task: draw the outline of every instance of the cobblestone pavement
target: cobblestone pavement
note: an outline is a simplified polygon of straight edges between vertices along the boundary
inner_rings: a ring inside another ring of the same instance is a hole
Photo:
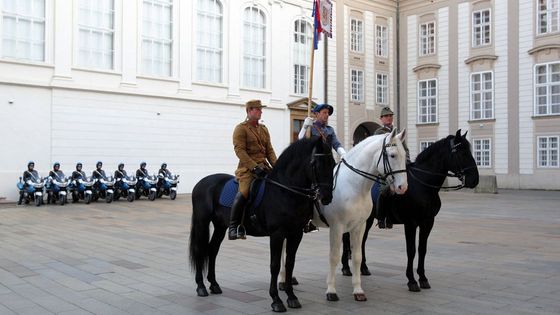
[[[39,207],[0,205],[0,314],[250,314],[271,313],[268,293],[269,267],[268,238],[249,238],[245,241],[224,241],[218,260],[217,277],[225,293],[204,298],[196,297],[194,279],[187,261],[187,244],[191,214],[190,195],[180,195],[176,201],[167,200],[105,203]],[[295,290],[304,308],[296,310],[288,309],[289,313],[304,314],[560,314],[560,192],[504,190],[497,195],[475,194],[470,191],[442,193],[443,205],[429,241],[426,271],[433,289],[415,293],[407,291],[405,272],[406,258],[403,226],[397,226],[392,230],[372,229],[368,240],[367,261],[373,276],[361,278],[368,302],[353,301],[351,279],[341,275],[338,267],[337,286],[340,302],[327,302],[325,297],[328,249],[328,230],[305,236],[299,250],[295,273],[300,283]]]

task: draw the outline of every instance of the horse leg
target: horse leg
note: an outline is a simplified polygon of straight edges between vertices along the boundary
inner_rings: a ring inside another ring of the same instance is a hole
[[[280,291],[284,291],[285,289],[285,272],[286,274],[285,265],[285,261],[286,245],[286,241],[284,241],[281,259],[281,270],[280,268],[278,287]],[[292,277],[292,285],[294,286],[300,284],[297,280],[293,275]]]
[[[216,280],[215,271],[216,259],[221,244],[225,236],[226,232],[227,226],[219,226],[214,222],[214,230],[209,246],[208,252],[209,256],[208,273],[207,279],[210,283],[210,292],[214,294],[221,294],[222,290]]]
[[[348,261],[350,258],[351,253],[350,246],[350,234],[348,233],[344,233],[342,237],[342,242],[343,246],[341,262],[342,263],[342,267],[341,271],[344,276],[352,276],[352,273],[349,266]]]
[[[413,264],[416,252],[416,232],[417,226],[412,224],[405,224],[406,250],[407,248],[407,264],[406,275],[408,279],[408,284],[409,291],[415,292],[419,292],[420,288],[417,282],[414,277],[413,268]]]
[[[373,213],[368,219],[366,222],[364,234],[363,234],[361,250],[362,252],[362,261],[360,269],[361,273],[361,275],[366,276],[370,276],[371,274],[366,264],[366,260],[365,247],[366,241],[368,237],[369,231],[373,225],[374,219]]]
[[[361,252],[362,239],[365,229],[365,222],[358,227],[350,231],[350,239],[352,252],[354,253],[352,261],[353,265],[354,274],[352,277],[353,291],[354,299],[357,301],[366,301],[367,298],[361,286],[361,276],[358,270],[360,269],[362,261],[362,250]]]
[[[269,293],[273,301],[271,305],[273,312],[285,312],[286,309],[283,303],[278,294],[278,290],[277,286],[278,276],[280,269],[281,257],[283,248],[284,238],[285,238],[283,234],[278,231],[270,235],[270,267],[271,279],[270,284]]]
[[[326,296],[328,301],[338,301],[339,299],[335,289],[336,283],[336,268],[337,264],[340,259],[341,255],[341,241],[342,235],[340,226],[331,225],[329,234],[330,238],[330,249],[329,266],[329,270],[327,278],[327,287]]]
[[[293,285],[292,281],[291,281],[295,264],[296,254],[303,235],[302,231],[292,235],[287,238],[286,255],[285,270],[286,268],[286,277],[289,281],[286,282],[285,292],[288,296],[287,303],[289,308],[301,308],[301,305],[298,299],[295,295],[293,291]]]
[[[418,272],[420,287],[423,289],[430,289],[431,287],[428,280],[425,275],[425,258],[427,251],[427,241],[430,233],[433,227],[434,222],[434,218],[420,225],[419,236],[418,256],[419,255],[417,274]]]

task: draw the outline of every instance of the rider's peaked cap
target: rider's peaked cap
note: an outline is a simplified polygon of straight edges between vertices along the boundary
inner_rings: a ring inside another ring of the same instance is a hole
[[[334,109],[331,105],[327,104],[320,104],[313,108],[313,112],[316,113],[318,113],[323,109],[327,108],[329,113],[329,116],[333,114]]]
[[[394,115],[394,113],[389,107],[385,107],[381,110],[380,117],[382,117],[388,115]]]
[[[247,101],[245,105],[247,111],[248,110],[252,108],[263,108],[268,106],[263,105],[261,101],[262,100],[258,100],[255,99]]]

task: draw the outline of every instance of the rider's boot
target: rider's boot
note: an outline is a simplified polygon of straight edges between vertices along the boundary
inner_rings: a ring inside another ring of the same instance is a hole
[[[304,233],[306,233],[318,231],[318,229],[313,223],[310,219],[304,228]]]
[[[390,229],[394,226],[393,225],[389,218],[387,216],[386,210],[384,206],[384,199],[388,197],[390,193],[390,189],[389,185],[388,185],[381,188],[381,192],[376,204],[377,215],[378,219],[378,227],[381,229],[386,229],[384,228]]]
[[[17,203],[19,205],[21,205],[23,201],[23,196],[24,198],[22,191],[19,196],[19,199]]]
[[[247,238],[245,236],[244,229],[240,228],[238,234],[238,227],[241,223],[241,218],[243,214],[247,200],[240,191],[238,192],[233,202],[231,210],[230,222],[229,226],[228,239],[230,240],[243,239]]]

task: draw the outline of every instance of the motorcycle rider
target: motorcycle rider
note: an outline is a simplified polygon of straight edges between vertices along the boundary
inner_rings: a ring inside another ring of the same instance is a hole
[[[96,164],[96,168],[92,173],[92,178],[97,179],[99,179],[108,180],[108,179],[103,169],[102,170],[103,163],[100,161],[99,160]],[[107,186],[99,181],[95,184],[98,185],[100,190],[104,192],[107,188]]]
[[[136,172],[136,177],[138,178],[142,177],[144,178],[149,176],[148,172],[146,168],[146,162],[141,162],[140,167]]]
[[[50,189],[52,190],[52,194],[56,194],[60,191],[60,187],[57,186],[52,184],[52,180],[56,180],[57,181],[62,182],[65,177],[64,173],[60,170],[60,163],[56,161],[53,165],[53,169],[49,173],[49,178],[51,182]],[[47,204],[50,204],[52,197],[50,193],[47,199]]]
[[[83,166],[81,162],[76,163],[76,170],[72,173],[71,177],[72,181],[76,181],[77,189],[78,191],[82,191],[85,190],[85,185],[82,183],[78,183],[77,181],[78,179],[82,179],[83,181],[87,181],[87,177],[84,171],[82,171],[82,166]],[[73,203],[77,202],[77,200],[73,198]]]
[[[159,169],[158,174],[159,174],[163,173],[164,177],[167,177],[172,175],[172,172],[168,169],[167,168],[167,162],[166,164],[165,162],[161,164],[161,168]]]
[[[118,168],[114,173],[114,175],[115,179],[119,179],[121,178],[128,179],[128,177],[127,173],[124,169],[125,164],[122,162],[118,164]]]
[[[32,194],[36,191],[35,190],[34,186],[27,182],[32,181],[36,181],[37,183],[40,179],[38,172],[34,169],[34,167],[35,163],[33,161],[29,161],[27,165],[27,170],[24,171],[23,174],[22,178],[24,183],[24,187],[23,191],[20,192],[20,196],[18,201],[18,205],[21,205],[23,201],[24,195],[25,194]]]

